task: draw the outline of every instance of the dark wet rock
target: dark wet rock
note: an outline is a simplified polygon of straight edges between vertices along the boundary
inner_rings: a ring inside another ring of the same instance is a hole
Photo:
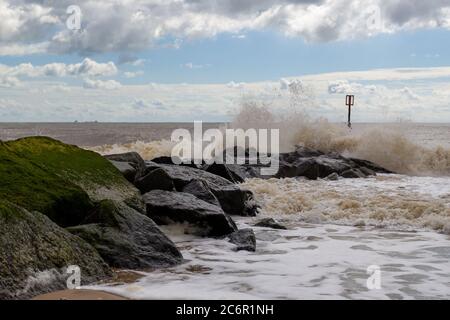
[[[245,169],[238,165],[232,165],[213,163],[215,164],[205,165],[202,169],[213,174],[220,176],[228,180],[233,183],[240,183],[244,182],[246,177],[245,173]]]
[[[151,160],[153,162],[159,164],[167,164],[171,165],[181,163],[181,159],[180,159],[176,157],[173,158],[169,156],[161,156],[156,158],[155,158]],[[175,162],[173,161],[174,159],[175,161]]]
[[[295,151],[287,153],[284,153],[280,154],[280,161],[284,161],[289,163],[293,163],[294,162],[300,158],[311,158],[318,157],[324,155],[324,153],[320,151],[312,149],[305,147],[300,147],[297,147]]]
[[[109,161],[122,173],[122,174],[129,182],[134,183],[136,177],[138,172],[136,168],[131,164],[133,163],[125,162],[120,162],[112,160]]]
[[[229,241],[234,244],[236,245],[236,249],[237,251],[244,250],[253,252],[256,251],[256,239],[255,234],[253,230],[249,228],[245,229],[242,229],[235,232],[229,235]]]
[[[347,170],[342,173],[341,174],[342,177],[347,178],[365,178],[366,176],[365,174],[360,171],[361,170],[354,168],[356,169],[353,169]]]
[[[212,192],[207,183],[201,180],[198,180],[194,179],[185,186],[183,187],[182,192],[189,193],[204,201],[220,207],[220,204],[217,198]]]
[[[254,216],[257,212],[257,207],[251,191],[243,189],[226,179],[214,174],[201,170],[185,166],[165,165],[159,165],[159,167],[165,170],[173,181],[177,191],[183,191],[184,187],[193,180],[204,181],[218,200],[224,212],[231,215],[250,216]]]
[[[380,173],[390,174],[395,173],[374,163],[370,161],[366,160],[359,159],[353,158],[349,158],[349,160],[356,164],[357,167],[364,167],[369,169],[375,172],[376,173]]]
[[[143,199],[146,205],[147,215],[159,224],[169,224],[177,222],[181,223],[186,222],[196,227],[196,234],[204,236],[221,236],[229,234],[237,230],[236,226],[232,219],[219,207],[198,198],[191,194],[182,192],[174,192],[157,190],[144,194]]]
[[[65,289],[67,278],[73,273],[67,273],[67,268],[74,265],[79,266],[82,274],[81,284],[84,285],[110,277],[112,274],[110,269],[94,248],[78,237],[71,234],[57,225],[44,215],[38,212],[30,212],[6,201],[0,199],[0,299],[22,299],[57,290]]]
[[[189,160],[183,159],[182,161],[179,157],[161,156],[151,160],[151,162],[158,164],[177,165],[190,167],[198,169],[200,165],[201,166],[205,164],[206,163],[202,160],[192,160],[194,159]]]
[[[103,156],[107,159],[111,161],[118,162],[127,163],[131,166],[136,170],[136,174],[134,178],[137,178],[141,176],[144,172],[146,168],[146,166],[145,162],[140,155],[136,152],[130,152],[126,153],[118,154],[107,155]]]
[[[325,178],[326,180],[335,181],[339,180],[339,175],[337,173],[333,173],[331,174]]]
[[[156,168],[148,173],[144,176],[136,180],[135,185],[143,194],[148,192],[152,190],[162,190],[171,191],[175,189],[174,183],[171,178],[166,172],[166,171],[160,168]]]
[[[219,201],[222,208],[226,213],[231,215],[246,216],[256,216],[257,214],[258,208],[255,201],[253,197],[253,193],[249,190],[243,189],[235,185],[231,185],[218,188],[212,188],[212,191]]]
[[[277,177],[283,178],[288,177],[296,177],[301,176],[305,177],[309,179],[315,180],[319,178],[324,178],[328,176],[333,173],[337,173],[339,174],[347,170],[351,169],[351,166],[343,160],[339,159],[327,158],[323,156],[320,156],[316,158],[300,158],[296,160],[291,163],[280,161],[280,169],[277,175]]]
[[[141,269],[171,266],[182,262],[182,256],[172,241],[163,234],[158,227],[151,219],[144,215],[121,203],[117,203],[112,201],[102,201],[95,212],[84,222],[85,224],[79,226],[68,228],[70,232],[80,237],[93,246],[110,266],[117,268],[136,269]]]
[[[300,147],[293,152],[280,154],[279,171],[275,176],[279,178],[296,177],[304,177],[311,179],[326,178],[335,173],[340,176],[353,178],[358,177],[362,178],[368,176],[376,175],[376,173],[391,173],[391,172],[369,161],[350,158],[345,157],[336,153],[324,153],[316,150]]]
[[[376,172],[371,169],[364,167],[359,167],[359,169],[364,175],[369,176],[375,176],[377,175]]]
[[[272,218],[266,218],[259,221],[254,225],[256,226],[282,230],[286,230],[287,228],[283,225],[279,223],[275,220]]]
[[[194,179],[201,180],[205,181],[211,188],[232,185],[231,182],[219,176],[210,173],[203,170],[197,169],[191,167],[174,165],[169,165],[161,164],[157,167],[164,169],[168,174],[174,182],[175,186],[178,191],[181,191],[185,185],[187,185],[190,181]]]

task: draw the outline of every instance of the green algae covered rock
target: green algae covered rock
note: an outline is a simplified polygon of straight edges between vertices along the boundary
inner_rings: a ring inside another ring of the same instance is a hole
[[[0,142],[0,199],[4,199],[23,207],[31,211],[38,211],[48,216],[60,226],[69,226],[81,224],[87,213],[93,210],[94,206],[93,202],[108,199],[125,202],[132,207],[142,212],[143,206],[137,189],[132,186],[110,162],[98,154],[45,137],[31,137],[7,142]]]
[[[38,212],[30,212],[6,201],[0,199],[0,299],[7,299],[28,298],[39,294],[67,288],[67,279],[71,274],[66,272],[69,266],[79,266],[81,273],[81,284],[87,284],[111,276],[111,271],[95,249],[78,237],[71,234],[51,221],[48,217]]]

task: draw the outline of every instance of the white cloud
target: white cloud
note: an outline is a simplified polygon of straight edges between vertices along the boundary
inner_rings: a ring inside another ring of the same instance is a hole
[[[20,80],[15,77],[9,76],[0,76],[0,87],[8,88],[20,86],[21,83]]]
[[[358,83],[352,82],[352,83],[346,80],[337,80],[335,81],[330,81],[329,85],[328,86],[328,93],[331,94],[347,94],[364,93],[368,94],[376,92],[377,88],[375,85],[365,85]]]
[[[208,64],[195,64],[191,62],[187,62],[189,63],[186,63],[182,65],[181,66],[188,69],[201,69],[206,67],[210,67],[212,65]]]
[[[345,79],[348,81],[391,81],[429,79],[445,78],[450,77],[450,67],[436,67],[432,68],[404,68],[382,69],[376,69],[364,71],[356,71],[338,72],[307,75],[301,78],[304,80],[317,81],[333,81],[337,79]]]
[[[244,87],[245,83],[241,82],[237,83],[233,81],[232,81],[227,84],[228,89],[229,88],[243,89],[242,88]]]
[[[145,73],[142,71],[138,71],[134,72],[124,72],[124,76],[127,78],[134,78],[142,75]]]
[[[413,100],[420,100],[420,96],[415,93],[414,93],[412,89],[408,87],[405,87],[400,90],[400,93],[405,95],[408,99]]]
[[[272,29],[288,36],[299,37],[311,42],[321,42],[369,37],[381,33],[389,33],[420,28],[450,28],[450,1],[446,0],[425,1],[421,0],[284,0],[235,0],[221,1],[199,0],[129,0],[125,1],[107,0],[100,1],[88,0],[76,1],[82,10],[83,23],[81,32],[73,32],[65,27],[67,16],[65,9],[72,4],[72,0],[49,1],[35,0],[0,0],[0,55],[16,55],[42,52],[71,53],[87,54],[101,52],[133,52],[146,49],[159,44],[161,40],[176,39],[171,46],[176,47],[185,39],[213,37],[221,33],[231,33],[234,37],[243,38],[246,31]]]
[[[280,81],[280,89],[283,90],[293,90],[300,89],[303,85],[302,81],[298,79],[291,79],[281,78]]]
[[[39,66],[35,66],[30,63],[25,63],[12,67],[0,64],[0,76],[27,77],[55,77],[78,76],[89,76],[93,77],[104,76],[111,76],[117,74],[117,68],[113,62],[99,63],[86,57],[82,62],[74,64],[56,63],[52,63]]]
[[[416,81],[417,73],[426,77],[449,74],[434,68],[411,72],[399,72],[410,76],[397,79],[398,69],[386,70],[386,75],[392,75],[393,80],[378,80],[378,71],[360,71],[355,78],[355,72],[330,74],[322,74],[280,79],[276,81],[212,84],[165,84],[123,85],[116,81],[90,77],[85,77],[83,87],[74,83],[65,86],[63,78],[45,78],[15,83],[0,76],[0,95],[3,101],[14,102],[14,109],[6,108],[0,102],[0,118],[6,121],[68,121],[81,120],[118,121],[189,121],[201,119],[205,121],[226,121],[237,108],[244,97],[264,102],[276,112],[282,112],[293,105],[305,110],[313,117],[325,117],[333,121],[345,121],[346,113],[344,94],[351,89],[355,96],[355,121],[394,121],[398,118],[408,118],[414,121],[435,121],[446,122],[450,121],[450,111],[448,104],[450,97],[450,86],[448,81]],[[312,104],[302,100],[291,99],[299,86],[301,96],[306,93],[306,98],[312,97]],[[314,92],[312,96],[307,95],[310,88]],[[0,75],[4,70],[5,66],[0,66]],[[31,66],[21,66],[25,70]]]
[[[84,80],[84,85],[83,83],[84,88],[89,89],[97,89],[112,90],[117,89],[121,87],[120,83],[114,80],[93,80],[88,78]]]

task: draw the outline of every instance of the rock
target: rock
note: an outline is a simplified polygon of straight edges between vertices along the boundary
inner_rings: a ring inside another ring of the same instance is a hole
[[[168,156],[161,156],[156,158],[155,158],[151,160],[153,163],[160,164],[167,164],[171,165],[175,164],[172,159],[172,157]],[[177,157],[176,156],[176,161],[181,162],[181,160]]]
[[[29,161],[24,154],[26,150],[30,150],[31,146],[21,146],[22,143],[30,143],[33,141],[27,140],[18,140],[19,143],[14,141],[6,143],[0,141],[0,175],[1,179],[0,188],[0,199],[5,200],[20,206],[29,211],[38,211],[48,216],[53,221],[62,227],[78,224],[85,218],[86,212],[89,212],[95,206],[86,192],[79,186],[72,182],[59,176],[52,170],[46,169],[46,162],[42,159],[36,159],[33,161]],[[35,145],[38,150],[48,141],[45,139],[41,139],[36,141]],[[53,153],[49,152],[48,156],[50,164],[53,159]],[[114,172],[121,176],[113,166],[106,159],[109,166],[113,167]],[[16,154],[18,147],[20,147],[21,154]],[[53,139],[48,142],[53,144]]]
[[[25,299],[44,293],[67,288],[66,280],[72,273],[67,273],[67,267],[74,265],[79,266],[81,271],[81,284],[84,285],[107,278],[112,275],[111,271],[99,254],[88,244],[78,237],[71,234],[51,221],[47,216],[37,212],[31,213],[25,209],[4,200],[0,200],[0,299]]]
[[[357,167],[364,167],[369,169],[375,172],[376,173],[392,174],[395,173],[374,163],[370,161],[366,160],[359,159],[353,158],[349,158],[349,160],[356,164]]]
[[[376,172],[371,169],[364,167],[359,167],[359,169],[364,175],[369,176],[375,176],[377,175]]]
[[[324,155],[324,153],[320,151],[305,147],[304,147],[298,146],[295,151],[287,153],[284,153],[280,154],[280,161],[289,162],[287,163],[292,163],[294,162],[300,158],[311,158],[318,157]]]
[[[325,178],[326,180],[335,181],[339,180],[339,175],[337,173],[333,173],[331,174]]]
[[[129,182],[134,183],[136,177],[138,172],[135,167],[133,167],[131,163],[127,162],[121,162],[110,160],[110,161],[122,174]]]
[[[314,180],[318,178],[324,178],[328,176],[333,173],[340,173],[350,169],[352,167],[343,160],[339,159],[327,158],[323,156],[320,156],[316,158],[300,158],[296,160],[292,163],[280,162],[280,169],[277,175],[278,178],[294,177],[303,176],[309,179]]]
[[[162,190],[171,191],[175,189],[174,183],[171,178],[166,172],[166,171],[160,168],[151,171],[147,174],[141,178],[137,179],[135,185],[143,194],[148,192],[152,190]]]
[[[229,235],[229,241],[237,246],[236,249],[238,251],[242,250],[251,251],[253,252],[256,251],[256,238],[253,230],[249,228],[245,229],[242,229],[235,232]]]
[[[183,187],[182,192],[189,193],[202,200],[212,204],[220,207],[220,203],[216,197],[212,192],[208,186],[207,183],[201,180],[194,179],[189,183],[185,186]]]
[[[201,180],[205,181],[211,188],[217,188],[219,187],[233,185],[231,182],[221,177],[202,170],[186,166],[170,165],[161,164],[157,167],[164,169],[168,174],[174,182],[175,186],[178,191],[181,191],[185,185],[187,185],[190,181],[194,179]]]
[[[292,152],[280,154],[279,170],[275,177],[279,178],[298,177],[302,176],[311,179],[326,178],[335,173],[341,176],[358,177],[364,177],[374,175],[378,172],[383,173],[392,173],[387,170],[368,161],[350,158],[345,157],[336,153],[326,153],[303,147],[301,147]],[[354,170],[353,174],[350,170]]]
[[[235,185],[231,185],[218,188],[210,188],[219,201],[222,208],[226,213],[231,215],[246,216],[256,216],[258,208],[255,201],[253,197],[253,193],[249,190],[243,189]]]
[[[204,236],[221,236],[229,234],[237,230],[236,226],[232,219],[226,215],[220,207],[216,206],[197,198],[192,194],[180,192],[174,192],[159,190],[153,190],[142,197],[146,205],[147,215],[159,224],[170,224],[174,222],[182,223],[186,222],[196,227],[196,234]]]
[[[347,178],[365,178],[366,176],[358,169],[351,169],[346,171],[345,171],[342,173],[341,174],[342,177]]]
[[[287,230],[287,228],[276,221],[272,218],[265,218],[256,223],[255,226],[282,230]]]
[[[171,266],[181,263],[183,257],[172,241],[165,236],[154,222],[150,218],[121,203],[117,203],[112,201],[102,201],[95,212],[86,220],[84,225],[68,228],[70,232],[80,237],[93,246],[110,266],[117,268],[128,269],[141,269]]]
[[[136,170],[136,174],[135,178],[137,178],[141,176],[144,172],[146,168],[146,166],[145,162],[140,155],[136,152],[130,152],[126,153],[120,154],[105,155],[104,157],[109,160],[112,161],[118,162],[127,163],[132,166]]]
[[[241,183],[245,181],[245,169],[240,169],[242,168],[238,165],[231,165],[214,163],[212,164],[203,166],[203,170],[222,177],[228,180],[233,183]]]
[[[205,182],[211,191],[219,201],[220,204],[225,213],[232,215],[253,216],[257,214],[257,208],[252,192],[241,188],[240,187],[221,177],[202,170],[184,166],[166,165],[159,165],[159,167],[165,170],[173,181],[175,185],[176,190],[183,191],[183,188],[193,180],[196,180]]]
[[[4,142],[0,142],[0,174],[2,181],[0,185],[0,198],[16,204],[30,211],[38,211],[48,216],[51,220],[64,227],[78,225],[94,207],[94,202],[106,199],[112,199],[125,202],[138,210],[144,210],[139,191],[125,179],[112,163],[95,152],[84,150],[75,146],[68,145],[47,137],[33,137]]]
[[[341,176],[345,178],[365,178],[366,176],[362,172],[357,169],[349,169],[351,170],[347,170],[341,173]]]
[[[182,161],[179,157],[172,157],[174,158],[167,156],[163,156],[152,159],[151,162],[158,164],[176,165],[178,164],[181,166],[185,166],[194,168],[198,168],[199,167],[197,166],[205,164],[203,160],[196,161],[192,159],[191,158],[188,162],[186,159]],[[201,163],[198,165],[195,163]]]

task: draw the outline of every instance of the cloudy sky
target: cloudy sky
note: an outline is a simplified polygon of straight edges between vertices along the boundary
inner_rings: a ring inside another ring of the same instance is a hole
[[[307,96],[308,102],[301,103],[312,116],[326,117],[333,121],[346,121],[345,94],[356,94],[355,121],[386,121],[409,120],[421,122],[450,122],[450,0],[162,0],[0,0],[0,122],[31,121],[223,121],[228,120],[244,99],[258,100],[278,110],[292,103],[292,94]]]

